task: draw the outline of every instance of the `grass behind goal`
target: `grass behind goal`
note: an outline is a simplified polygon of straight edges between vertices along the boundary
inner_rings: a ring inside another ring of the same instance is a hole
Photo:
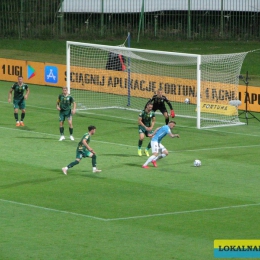
[[[65,123],[66,140],[59,143],[59,133],[58,112],[55,108],[57,97],[62,89],[30,85],[31,93],[27,102],[27,111],[24,128],[15,128],[12,105],[7,103],[7,94],[12,83],[0,82],[1,134],[0,215],[1,226],[0,249],[0,259],[66,259],[96,259],[112,260],[144,259],[213,260],[213,239],[258,239],[260,231],[259,223],[259,161],[258,157],[259,145],[259,122],[253,119],[249,121],[249,125],[202,130],[197,130],[190,119],[176,117],[177,126],[174,132],[180,134],[180,139],[165,138],[163,142],[170,152],[169,156],[158,162],[158,168],[142,169],[141,166],[147,158],[137,156],[138,131],[137,126],[138,112],[112,109],[80,111],[73,117],[75,142],[69,140],[67,123]],[[91,160],[83,159],[81,163],[70,170],[67,177],[62,174],[61,168],[75,159],[75,151],[77,143],[91,123],[97,126],[97,130],[90,143],[97,153],[98,166],[103,171],[98,175],[92,174]],[[156,127],[163,124],[163,115],[156,115]],[[193,159],[201,159],[202,167],[193,167]],[[149,142],[145,138],[144,147]]]

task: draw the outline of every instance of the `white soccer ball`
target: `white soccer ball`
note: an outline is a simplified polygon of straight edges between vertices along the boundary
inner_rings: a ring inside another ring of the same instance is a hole
[[[201,161],[197,159],[194,161],[194,166],[196,167],[200,167],[201,165]]]
[[[185,104],[189,104],[190,102],[189,98],[186,98],[184,102]]]

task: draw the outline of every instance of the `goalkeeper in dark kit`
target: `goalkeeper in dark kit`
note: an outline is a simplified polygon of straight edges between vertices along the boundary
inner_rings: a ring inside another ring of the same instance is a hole
[[[151,103],[153,104],[153,111],[156,112],[156,110],[160,110],[160,112],[164,115],[165,119],[166,126],[169,122],[169,115],[165,105],[166,102],[172,112],[170,114],[173,119],[175,117],[175,113],[172,106],[170,102],[164,94],[163,96],[163,91],[162,89],[158,89],[157,94],[152,97],[146,104]]]

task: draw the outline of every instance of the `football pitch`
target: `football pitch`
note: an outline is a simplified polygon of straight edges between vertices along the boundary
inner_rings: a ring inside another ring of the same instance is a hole
[[[147,157],[137,155],[138,133],[137,121],[139,112],[112,109],[79,111],[73,118],[75,142],[70,140],[67,121],[65,124],[65,132],[66,140],[59,142],[59,124],[56,102],[62,88],[56,88],[30,85],[30,94],[28,100],[24,127],[15,127],[12,104],[7,103],[8,92],[12,82],[0,82],[0,94],[1,121],[0,128],[1,139],[0,210],[0,259],[6,260],[51,259],[126,260],[209,260],[214,259],[214,239],[260,239],[259,213],[260,209],[259,187],[260,123],[254,119],[249,120],[249,125],[197,130],[195,120],[175,117],[177,124],[173,132],[180,134],[180,139],[165,137],[162,142],[170,152],[166,158],[158,161],[158,168],[141,169]],[[96,174],[92,173],[91,159],[82,159],[80,164],[69,170],[66,177],[60,169],[75,160],[75,152],[77,143],[90,125],[97,126],[96,134],[91,138],[91,145],[97,154],[97,165],[103,172]],[[159,114],[156,117],[156,127],[164,124],[163,116]],[[194,167],[193,162],[196,158],[202,161],[202,167]],[[143,144],[144,149],[150,140],[146,138]]]

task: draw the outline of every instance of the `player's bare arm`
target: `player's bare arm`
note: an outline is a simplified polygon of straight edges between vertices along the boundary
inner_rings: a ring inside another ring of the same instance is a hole
[[[61,110],[60,107],[60,101],[58,99],[56,105],[57,110],[61,111],[59,110]]]
[[[169,135],[173,138],[178,137],[176,138],[180,138],[179,134],[175,134],[171,133]]]
[[[73,105],[72,114],[75,114],[76,112],[76,102],[73,102]]]
[[[29,88],[26,89],[26,94],[24,95],[24,99],[27,100],[30,92]]]
[[[138,124],[142,126],[147,130],[148,130],[148,127],[143,124],[142,119],[140,116],[138,119]]]
[[[151,123],[151,127],[149,128],[152,128],[148,131],[151,131],[153,129],[155,122],[155,117],[153,117]]]
[[[94,154],[95,153],[93,149],[89,146],[86,140],[84,139],[82,142],[83,144],[87,149],[88,150],[92,153]]]
[[[8,101],[10,104],[11,101],[13,89],[11,88],[8,95]]]
[[[154,132],[152,134],[148,134],[148,137],[153,137],[156,133],[161,127],[157,127],[159,128],[156,128]]]

